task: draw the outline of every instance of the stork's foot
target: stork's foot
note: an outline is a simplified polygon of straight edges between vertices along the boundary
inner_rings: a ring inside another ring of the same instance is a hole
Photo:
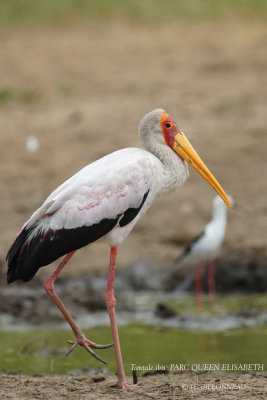
[[[104,345],[100,345],[93,342],[89,340],[82,334],[83,335],[77,335],[76,340],[74,341],[68,341],[69,344],[73,344],[72,345],[70,349],[67,353],[66,356],[70,355],[77,345],[81,345],[82,346],[95,358],[101,362],[105,364],[107,364],[108,363],[104,360],[94,352],[91,348],[99,349],[103,349],[111,347],[114,345],[113,343]]]

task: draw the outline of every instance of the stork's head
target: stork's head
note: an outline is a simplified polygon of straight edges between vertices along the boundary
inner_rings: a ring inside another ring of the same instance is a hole
[[[162,109],[156,109],[145,115],[141,121],[139,127],[139,138],[142,145],[147,144],[143,147],[149,147],[153,148],[152,142],[156,142],[167,145],[175,151],[178,155],[180,157],[190,165],[207,181],[220,196],[228,207],[231,207],[231,202],[221,186],[206,166],[192,146],[173,118]]]

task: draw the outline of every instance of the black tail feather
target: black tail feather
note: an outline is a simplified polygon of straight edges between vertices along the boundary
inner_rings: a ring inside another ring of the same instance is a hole
[[[7,254],[6,259],[8,263],[7,280],[8,284],[18,279],[16,269],[17,271],[17,261],[19,257],[19,253],[22,247],[25,243],[29,234],[29,230],[28,232],[24,227],[17,237],[10,248]]]
[[[7,255],[8,268],[7,277],[7,282],[10,283],[17,280],[29,281],[36,273],[40,267],[47,265],[60,257],[65,255],[70,252],[85,246],[97,240],[106,234],[114,228],[118,222],[120,227],[127,225],[134,219],[141,209],[148,195],[149,190],[144,196],[140,205],[137,209],[130,208],[124,212],[124,214],[118,215],[112,219],[103,219],[99,222],[90,226],[83,226],[71,229],[64,229],[54,230],[50,229],[43,231],[38,223],[34,226],[27,229],[27,225],[23,228],[12,245]]]
[[[21,231],[12,245],[7,255],[8,268],[7,277],[7,282],[10,283],[17,280],[29,281],[36,273],[40,267],[47,265],[51,263],[60,257],[70,252],[85,246],[99,239],[111,230],[117,224],[119,217],[112,219],[103,219],[100,223],[89,226],[84,226],[71,229],[50,230],[44,231],[38,230],[29,237],[34,228],[26,230],[26,227]]]

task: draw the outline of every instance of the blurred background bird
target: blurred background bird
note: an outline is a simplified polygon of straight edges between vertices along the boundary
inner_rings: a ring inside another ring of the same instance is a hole
[[[177,258],[177,264],[181,267],[191,262],[197,262],[197,267],[195,277],[195,287],[198,311],[201,311],[203,307],[202,294],[202,275],[205,264],[208,264],[208,287],[212,310],[216,311],[216,301],[215,278],[214,267],[215,269],[215,258],[223,242],[225,235],[227,223],[227,207],[220,197],[219,195],[213,198],[213,215],[211,221],[206,225],[204,230],[201,234],[191,241],[182,254],[182,255]],[[232,207],[234,202],[231,196],[228,195]]]

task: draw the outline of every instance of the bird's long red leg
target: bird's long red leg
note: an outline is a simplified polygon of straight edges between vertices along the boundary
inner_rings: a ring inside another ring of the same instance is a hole
[[[116,261],[117,247],[111,247],[110,260],[107,287],[105,297],[106,304],[109,315],[111,326],[113,338],[117,368],[118,381],[117,385],[121,388],[141,388],[141,386],[133,385],[128,385],[126,382],[124,368],[121,354],[119,338],[116,317],[115,308],[116,300],[114,294],[114,282]]]
[[[195,289],[196,293],[197,305],[198,311],[200,311],[203,309],[202,292],[202,272],[204,263],[201,259],[200,261],[198,261],[196,273],[195,278]]]
[[[208,284],[210,297],[211,305],[213,312],[217,311],[216,310],[216,300],[215,281],[214,270],[215,264],[214,259],[210,259],[208,263]]]
[[[67,354],[68,356],[78,344],[86,348],[87,351],[94,357],[100,361],[106,364],[106,362],[93,351],[91,347],[99,349],[107,348],[113,346],[113,344],[103,345],[99,345],[87,339],[81,330],[75,322],[66,308],[60,299],[57,295],[55,291],[54,285],[54,281],[75,252],[75,251],[68,253],[52,275],[44,284],[44,288],[53,301],[58,307],[65,318],[68,322],[72,329],[76,337],[76,341],[74,342],[68,341],[73,345]]]

